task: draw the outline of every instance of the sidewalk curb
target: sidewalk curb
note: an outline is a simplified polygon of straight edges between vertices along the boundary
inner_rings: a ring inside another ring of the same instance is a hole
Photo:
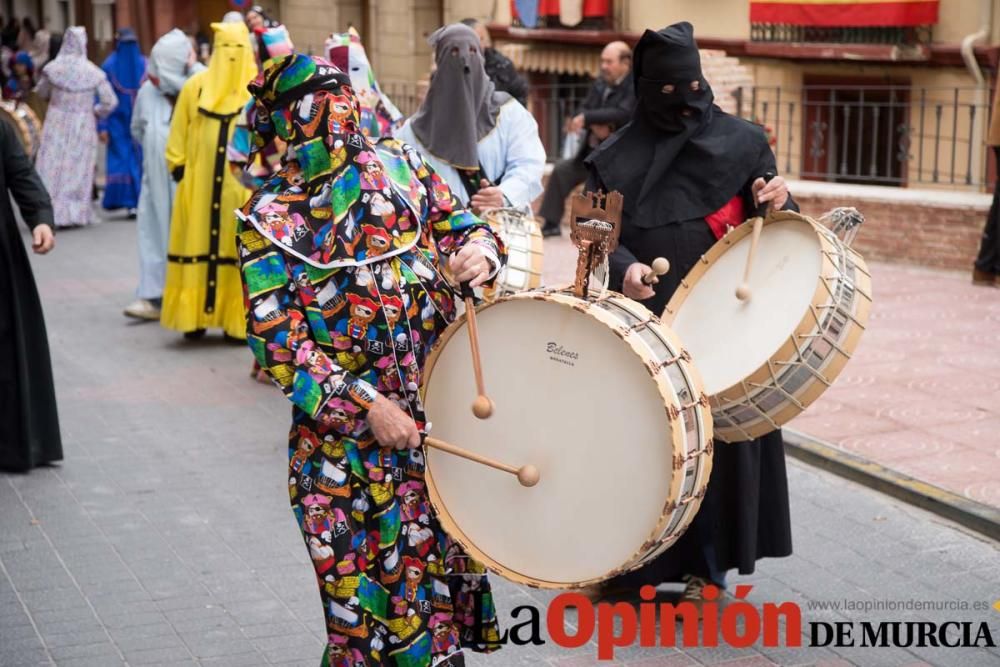
[[[787,454],[803,462],[846,478],[948,519],[996,541],[1000,541],[1000,509],[977,502],[936,486],[918,480],[798,431],[786,428],[782,430]]]

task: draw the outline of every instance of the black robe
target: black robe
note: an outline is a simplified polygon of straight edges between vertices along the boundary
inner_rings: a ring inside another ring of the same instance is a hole
[[[687,531],[667,552],[643,568],[610,582],[611,587],[635,589],[642,585],[681,581],[683,575],[695,575],[723,584],[726,570],[737,569],[742,574],[754,573],[756,559],[768,557],[785,557],[792,553],[788,489],[782,436],[780,430],[754,440],[738,443],[714,442],[713,468],[700,510]],[[641,303],[659,316],[685,275],[717,240],[704,218],[658,221],[644,220],[641,228],[629,214],[636,209],[626,203],[619,246],[610,259],[610,288],[621,291],[625,269],[636,260],[648,265],[657,257],[668,258],[671,268],[655,287],[655,296]],[[763,133],[747,124],[742,141],[750,144],[750,153],[758,156],[747,180],[733,190],[712,195],[723,202],[741,195],[746,213],[754,211],[751,188],[752,182],[769,171],[776,172],[773,154],[763,141]],[[607,190],[598,168],[591,164],[592,175],[587,188]],[[790,196],[784,209],[799,210]],[[723,116],[729,127],[739,127]],[[672,180],[669,171],[663,180]],[[668,220],[673,211],[665,211]]]
[[[0,471],[26,471],[35,466],[63,459],[48,344],[42,309],[27,253],[20,235],[8,193],[14,198],[27,225],[32,229],[39,224],[54,225],[51,199],[10,125],[0,122],[0,238],[0,370]]]

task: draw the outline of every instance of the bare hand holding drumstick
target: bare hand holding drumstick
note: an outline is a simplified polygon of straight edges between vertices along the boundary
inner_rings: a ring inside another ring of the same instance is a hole
[[[408,449],[414,449],[420,446],[421,440],[420,434],[412,417],[383,395],[379,394],[369,410],[367,421],[368,425],[376,439],[382,446],[399,450]]]
[[[530,487],[538,483],[540,476],[538,469],[530,464],[517,467],[471,452],[439,439],[428,437],[424,440],[411,417],[390,400],[379,394],[369,410],[368,425],[376,439],[381,446],[398,450],[416,449],[424,442],[429,446],[508,473],[515,475],[522,486]]]
[[[669,269],[669,261],[661,257],[655,259],[651,266],[638,262],[631,264],[626,271],[623,283],[623,293],[629,298],[640,301],[656,296],[652,286],[658,283],[658,276],[665,274]]]
[[[449,258],[449,268],[456,281],[460,283],[469,282],[472,288],[478,287],[488,280],[493,269],[492,262],[483,246],[476,243],[467,243],[456,253]]]
[[[786,181],[780,176],[775,176],[768,181],[764,177],[760,177],[755,180],[752,185],[752,191],[754,199],[758,206],[766,203],[770,203],[771,208],[775,210],[779,210],[783,208],[787,201],[789,196],[789,191]]]

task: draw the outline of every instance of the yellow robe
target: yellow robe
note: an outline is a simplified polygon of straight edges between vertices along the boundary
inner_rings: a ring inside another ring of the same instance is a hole
[[[242,100],[238,110],[230,115],[209,113],[199,107],[199,100],[209,74],[208,69],[192,76],[182,89],[175,106],[166,152],[166,158],[170,171],[183,166],[184,174],[178,186],[172,214],[166,278],[162,307],[161,325],[182,332],[221,327],[231,337],[245,338],[245,314],[235,240],[235,210],[244,204],[251,193],[232,174],[226,159],[226,147],[236,127],[237,114],[249,97]]]

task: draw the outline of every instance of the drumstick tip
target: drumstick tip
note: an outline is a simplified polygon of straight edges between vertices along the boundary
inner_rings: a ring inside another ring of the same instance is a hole
[[[750,286],[746,283],[741,283],[737,288],[735,292],[737,298],[741,301],[745,302],[751,299],[752,293]]]
[[[494,404],[487,396],[479,395],[474,401],[472,405],[473,414],[479,419],[484,420],[492,416],[494,409]]]
[[[532,487],[536,485],[540,478],[540,474],[537,468],[533,465],[528,464],[518,469],[517,478],[521,485],[527,487]]]
[[[662,257],[658,257],[651,263],[649,272],[642,276],[641,281],[644,284],[650,286],[658,284],[658,277],[668,272],[670,267],[669,261]]]

